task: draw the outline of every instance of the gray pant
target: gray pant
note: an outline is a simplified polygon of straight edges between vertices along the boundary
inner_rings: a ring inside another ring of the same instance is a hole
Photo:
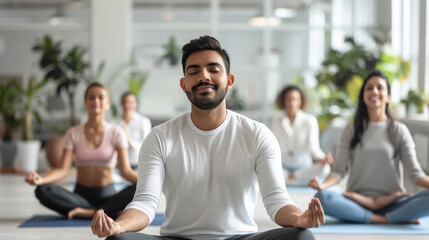
[[[235,236],[227,239],[228,240],[290,240],[314,240],[316,239],[314,235],[311,230],[289,227],[285,227],[252,234],[240,235]],[[107,238],[106,240],[189,240],[184,238],[169,236],[154,236],[141,233],[130,232]]]

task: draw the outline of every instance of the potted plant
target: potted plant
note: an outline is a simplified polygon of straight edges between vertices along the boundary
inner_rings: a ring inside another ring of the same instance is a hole
[[[135,70],[130,73],[127,80],[128,86],[129,91],[130,91],[136,96],[137,100],[137,102],[140,98],[140,93],[144,84],[150,75],[146,72]],[[117,106],[113,103],[111,103],[112,114],[115,118],[118,115],[118,111]]]
[[[232,89],[227,101],[226,100],[227,107],[228,109],[235,110],[244,110],[245,108],[245,103],[239,96],[238,92],[236,88],[234,88]]]
[[[111,89],[115,81],[126,79],[128,86],[128,90],[132,92],[136,96],[138,101],[143,86],[146,82],[149,76],[149,73],[138,68],[134,55],[131,59],[120,66],[108,77],[105,86]],[[95,78],[97,82],[101,77],[104,65],[104,63],[101,63],[98,68],[97,73]],[[116,117],[118,114],[118,107],[113,101],[111,104],[111,109],[113,117]]]
[[[414,107],[416,113],[420,114],[423,113],[425,105],[429,102],[425,95],[423,91],[413,90],[409,90],[407,96],[403,99],[400,101],[405,105],[406,109],[407,115],[409,115],[413,113],[413,109]]]
[[[323,61],[321,69],[316,76],[317,82],[317,87],[310,89],[306,89],[308,94],[313,97],[312,103],[320,103],[317,113],[321,131],[330,124],[331,120],[338,116],[347,119],[353,115],[358,99],[358,95],[364,79],[371,70],[380,69],[388,76],[390,81],[398,80],[403,81],[407,79],[411,69],[411,63],[393,54],[389,53],[388,49],[388,45],[386,40],[374,34],[373,37],[376,47],[372,49],[368,49],[354,41],[353,37],[346,37],[345,42],[349,44],[350,48],[346,51],[339,51],[332,48],[328,51],[326,59]]]
[[[30,78],[26,86],[18,85],[18,91],[20,95],[21,101],[21,111],[23,116],[23,120],[21,121],[23,129],[22,141],[18,141],[18,160],[21,170],[26,172],[31,171],[37,171],[38,155],[40,150],[41,142],[40,140],[36,140],[34,136],[33,121],[33,115],[39,125],[41,122],[41,118],[39,113],[36,108],[42,104],[38,104],[41,97],[45,95],[41,92],[48,82],[48,80],[44,80],[39,82],[38,83],[35,77],[30,77]]]
[[[69,111],[69,126],[77,125],[77,120],[75,110],[75,97],[77,88],[80,83],[88,83],[90,79],[86,76],[86,72],[89,68],[89,64],[84,59],[86,53],[86,49],[79,45],[75,45],[68,51],[64,52],[61,41],[54,41],[50,36],[46,35],[43,39],[37,41],[33,48],[34,52],[40,53],[39,66],[45,73],[44,79],[51,81],[56,83],[56,93],[58,97],[62,92],[65,93],[68,99]],[[55,167],[59,166],[64,136],[60,135],[51,138],[46,145],[46,153],[47,159],[51,166]]]
[[[168,59],[170,64],[170,65],[174,66],[177,65],[179,56],[180,54],[180,47],[177,45],[176,40],[174,36],[172,36],[168,39],[170,40],[164,45],[163,46],[165,53],[162,57],[164,59]]]
[[[14,172],[16,167],[16,157],[17,149],[16,142],[12,141],[14,137],[14,132],[18,129],[21,124],[22,120],[17,117],[16,107],[19,97],[19,93],[18,91],[19,87],[16,81],[12,79],[8,81],[4,81],[0,82],[0,111],[2,118],[3,125],[3,129],[1,134],[0,151],[2,163],[1,165],[2,167],[1,172]]]
[[[75,97],[78,84],[83,82],[88,83],[90,79],[86,76],[86,72],[89,68],[89,64],[84,59],[87,50],[79,45],[74,45],[71,49],[64,53],[61,45],[61,41],[54,41],[50,36],[46,35],[42,40],[37,42],[33,47],[33,51],[40,53],[39,66],[45,73],[44,79],[51,80],[57,84],[56,89],[57,95],[60,95],[62,91],[67,95],[69,107],[69,125],[72,126],[77,124],[75,109]]]

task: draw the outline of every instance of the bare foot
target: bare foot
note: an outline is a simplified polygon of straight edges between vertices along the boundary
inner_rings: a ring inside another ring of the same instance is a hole
[[[371,216],[370,224],[371,223],[384,224],[388,224],[388,221],[386,216],[375,214],[373,213]]]
[[[420,220],[416,220],[408,222],[408,224],[420,224]]]
[[[385,216],[380,215],[376,214],[373,213],[371,217],[371,223],[384,224],[389,224],[387,217]],[[420,224],[420,220],[414,220],[412,221],[400,223],[394,223],[397,224]]]
[[[96,211],[93,209],[75,208],[68,212],[68,219],[77,218],[75,217],[84,218],[92,218]]]

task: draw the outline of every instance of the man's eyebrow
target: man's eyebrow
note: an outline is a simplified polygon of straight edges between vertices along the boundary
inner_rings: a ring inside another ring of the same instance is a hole
[[[205,65],[208,66],[218,66],[223,68],[221,64],[217,62],[211,62]],[[200,68],[200,65],[194,64],[195,65],[190,65],[186,68],[185,72],[189,70],[191,68]]]
[[[185,71],[187,71],[191,68],[198,68],[201,66],[197,65],[189,65],[186,69]]]
[[[212,63],[208,63],[207,66],[218,66],[222,67],[222,65],[220,63],[216,62],[210,62]]]

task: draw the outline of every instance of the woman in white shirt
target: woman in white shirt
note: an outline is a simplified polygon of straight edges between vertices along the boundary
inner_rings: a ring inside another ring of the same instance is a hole
[[[287,185],[307,185],[312,177],[316,176],[320,179],[324,179],[330,172],[330,165],[334,162],[331,153],[326,154],[320,149],[319,142],[319,130],[316,118],[312,115],[303,111],[307,104],[306,96],[299,87],[290,85],[284,88],[279,94],[276,101],[276,105],[281,109],[285,109],[285,116],[273,121],[271,129],[275,135],[280,145],[282,156],[282,163]],[[317,161],[313,164],[313,160]]]

